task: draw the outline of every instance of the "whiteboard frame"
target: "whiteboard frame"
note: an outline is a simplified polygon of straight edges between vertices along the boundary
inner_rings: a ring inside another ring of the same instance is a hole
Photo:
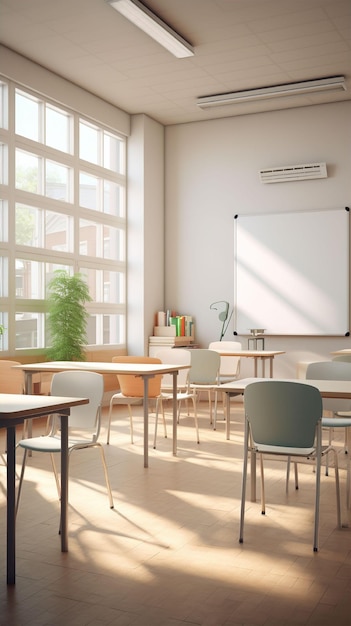
[[[234,335],[249,335],[251,329],[265,329],[265,335],[321,336],[348,336],[350,332],[350,209],[346,207],[341,209],[326,209],[322,210],[236,215],[234,219]]]

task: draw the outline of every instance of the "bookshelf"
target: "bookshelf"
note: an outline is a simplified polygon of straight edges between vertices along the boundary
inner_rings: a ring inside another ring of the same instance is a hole
[[[170,316],[169,318],[168,325],[154,325],[154,335],[149,337],[149,356],[155,356],[162,348],[185,347],[190,347],[194,345],[194,324],[191,316]],[[160,319],[160,312],[156,316],[156,324]]]

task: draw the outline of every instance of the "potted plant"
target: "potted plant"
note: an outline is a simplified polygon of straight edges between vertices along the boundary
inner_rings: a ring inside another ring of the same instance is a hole
[[[88,314],[84,304],[92,300],[89,294],[88,286],[83,276],[78,273],[70,276],[65,270],[57,270],[48,285],[48,323],[51,341],[51,346],[47,351],[48,360],[63,361],[84,361],[85,357],[84,347],[87,343],[87,328]]]

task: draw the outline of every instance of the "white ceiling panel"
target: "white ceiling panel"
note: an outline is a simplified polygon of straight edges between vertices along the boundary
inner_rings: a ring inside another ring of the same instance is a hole
[[[0,40],[2,44],[66,78],[129,113],[146,113],[165,125],[236,115],[351,99],[351,1],[345,0],[145,0],[145,4],[195,47],[195,57],[177,59],[116,11],[104,0],[0,0]],[[196,104],[196,97],[320,78],[340,74],[346,77],[347,91],[338,93],[318,94],[252,103],[244,103],[201,110]]]

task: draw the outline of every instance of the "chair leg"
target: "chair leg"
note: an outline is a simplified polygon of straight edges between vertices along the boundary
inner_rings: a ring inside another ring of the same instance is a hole
[[[286,480],[286,494],[288,494],[289,488],[290,471],[291,461],[291,457],[289,456],[287,460]]]
[[[325,471],[325,475],[328,476],[329,474],[329,461],[328,457],[329,455],[327,453],[326,458]],[[333,429],[331,428],[329,428],[328,441],[330,447],[332,443],[333,433]]]
[[[165,418],[163,402],[161,398],[157,398],[156,400],[155,417],[155,424],[154,439],[153,448],[156,449],[157,431],[158,423],[159,405],[161,405],[161,409],[163,421],[164,431],[164,437],[167,438],[167,433],[166,422]]]
[[[321,458],[319,454],[317,454],[316,467],[316,472],[315,470],[316,475],[315,498],[315,519],[314,530],[313,549],[314,553],[318,551],[319,543],[319,517],[320,495],[320,485],[321,463]]]
[[[110,433],[111,423],[113,404],[113,396],[110,400],[109,410],[108,421],[108,425],[107,438],[106,443],[109,444],[110,442]]]
[[[27,449],[24,449],[24,453],[22,463],[21,474],[20,474],[18,490],[17,494],[16,507],[16,512],[15,510],[16,516],[17,516],[19,505],[22,488],[23,481],[26,463],[28,451]]]
[[[214,422],[216,425],[217,415],[218,397],[218,393],[217,390],[215,390],[214,399]]]
[[[347,454],[347,471],[346,490],[347,488],[346,497],[347,509],[350,509],[350,502],[351,496],[350,492],[351,488],[351,467],[350,454]],[[344,429],[346,430],[345,436],[346,440],[345,439],[346,449],[349,450],[350,444],[351,427],[348,427]]]
[[[264,474],[263,454],[260,454],[260,465],[261,485],[261,511],[262,515],[265,515],[265,495]]]
[[[214,390],[214,414],[213,425],[213,429],[216,430],[217,412],[218,399],[218,395],[217,390]],[[211,418],[211,424],[212,422],[212,417]],[[212,416],[212,412],[211,415]]]
[[[209,406],[210,420],[210,424],[211,426],[213,422],[212,415],[212,405],[211,396],[211,392],[212,391],[208,390],[208,400]],[[214,430],[216,425],[214,423]]]
[[[337,522],[338,528],[342,528],[341,515],[340,490],[338,462],[338,460],[337,451],[334,449],[330,450],[333,452],[334,456],[335,479],[336,495],[337,518]]]
[[[197,411],[195,398],[193,396],[192,401],[193,403],[194,417],[196,432],[197,443],[199,444],[200,443],[199,434],[198,422],[197,415]]]
[[[158,404],[156,404],[155,422],[154,439],[153,448],[156,449],[157,432],[158,424]]]
[[[131,406],[128,402],[128,409],[130,425],[131,439],[131,443],[134,444],[134,437],[133,422],[133,418]]]
[[[108,474],[105,456],[103,448],[101,444],[97,443],[96,445],[100,448],[101,456],[105,479],[108,495],[110,508],[113,509],[114,505],[111,488]]]
[[[50,453],[51,461],[55,478],[58,495],[59,500],[61,500],[61,487],[59,478],[55,462],[54,458],[54,454]]]
[[[288,457],[287,465],[286,484],[286,493],[288,493],[289,479],[290,475],[291,457]],[[298,490],[299,489],[298,480],[298,466],[296,462],[294,462],[294,471],[295,485],[295,489]]]
[[[294,463],[294,467],[295,483],[295,489],[297,490],[299,489],[298,478],[298,464],[296,463]]]
[[[239,539],[239,543],[243,543],[244,531],[245,503],[246,501],[246,491],[247,473],[248,455],[249,433],[249,429],[247,420],[245,420],[244,446],[243,472],[242,477],[241,505],[240,518]]]

